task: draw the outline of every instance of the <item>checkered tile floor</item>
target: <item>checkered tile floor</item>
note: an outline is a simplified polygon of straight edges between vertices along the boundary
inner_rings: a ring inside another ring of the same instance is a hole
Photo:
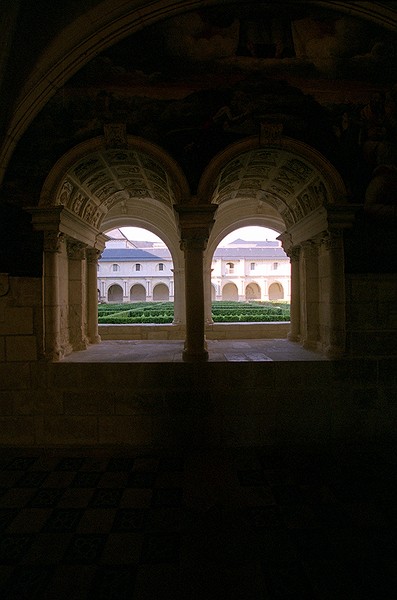
[[[185,452],[120,452],[111,455],[102,451],[0,450],[0,598],[7,600],[109,599],[154,600],[293,600],[376,600],[397,598],[397,456],[392,448],[367,447],[311,453],[296,449],[286,451],[263,449],[200,450]]]

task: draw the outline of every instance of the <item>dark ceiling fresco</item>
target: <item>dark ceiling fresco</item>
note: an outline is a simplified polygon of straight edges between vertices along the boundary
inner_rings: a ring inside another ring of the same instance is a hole
[[[21,204],[32,203],[32,193],[38,198],[44,180],[55,161],[69,148],[91,137],[102,134],[104,125],[113,122],[127,123],[127,133],[143,137],[162,146],[177,160],[184,170],[193,192],[204,168],[211,158],[229,144],[249,135],[259,135],[262,123],[281,124],[283,134],[307,142],[329,158],[345,178],[348,188],[355,189],[358,199],[362,198],[376,168],[386,166],[393,171],[397,164],[397,37],[366,22],[328,11],[285,12],[278,7],[271,10],[255,9],[250,2],[245,8],[210,9],[181,15],[132,35],[94,59],[54,96],[23,137],[11,163],[5,187]]]

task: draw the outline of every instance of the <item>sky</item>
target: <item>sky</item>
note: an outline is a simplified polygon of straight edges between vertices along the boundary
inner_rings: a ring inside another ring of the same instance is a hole
[[[229,243],[238,238],[248,241],[254,241],[275,240],[279,234],[279,233],[267,228],[256,226],[238,228],[224,238],[220,245],[223,245]],[[154,241],[161,241],[159,237],[152,233],[144,229],[136,227],[122,227],[121,230],[129,240]]]

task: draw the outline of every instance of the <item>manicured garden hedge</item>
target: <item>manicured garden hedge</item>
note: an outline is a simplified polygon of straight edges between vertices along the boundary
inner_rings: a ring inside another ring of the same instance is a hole
[[[101,304],[98,308],[98,323],[103,324],[134,324],[150,323],[154,324],[167,323],[172,323],[174,316],[174,306],[172,302],[140,302],[128,304]],[[290,321],[290,304],[283,302],[264,302],[254,301],[249,303],[228,301],[218,301],[212,303],[212,315],[214,322],[265,322]]]

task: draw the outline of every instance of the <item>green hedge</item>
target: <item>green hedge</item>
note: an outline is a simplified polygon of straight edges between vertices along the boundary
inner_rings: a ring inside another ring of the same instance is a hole
[[[290,305],[285,301],[271,302],[254,301],[250,302],[218,301],[212,303],[212,317],[215,322],[273,322],[290,320]],[[100,304],[98,308],[98,323],[103,324],[134,324],[151,323],[155,324],[172,323],[174,316],[174,306],[172,302],[141,302],[128,304]]]

